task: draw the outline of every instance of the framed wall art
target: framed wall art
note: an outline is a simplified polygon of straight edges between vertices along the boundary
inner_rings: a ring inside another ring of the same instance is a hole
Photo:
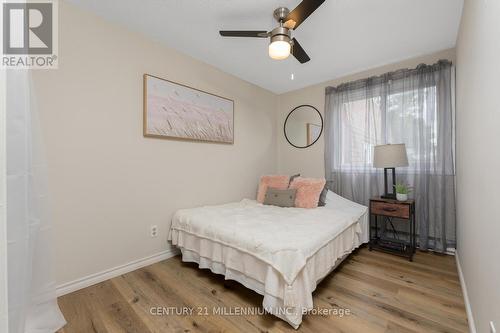
[[[229,99],[144,73],[144,111],[143,128],[145,137],[168,138],[233,144],[234,140],[234,101]]]

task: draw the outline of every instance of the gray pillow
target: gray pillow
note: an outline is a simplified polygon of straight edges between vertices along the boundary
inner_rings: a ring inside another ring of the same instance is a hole
[[[281,207],[294,207],[295,205],[296,189],[284,189],[284,190],[273,188],[267,188],[267,190],[263,204],[268,205],[273,205]]]
[[[321,207],[326,205],[326,198],[328,190],[326,186],[327,185],[325,185],[321,193],[319,198],[318,205],[319,206]]]

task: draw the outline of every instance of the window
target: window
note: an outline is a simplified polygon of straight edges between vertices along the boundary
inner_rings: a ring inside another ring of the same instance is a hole
[[[428,154],[429,150],[435,150],[437,146],[437,141],[436,86],[387,94],[385,98],[380,95],[372,97],[355,99],[348,102],[341,103],[339,112],[340,130],[340,158],[335,168],[346,169],[362,169],[371,168],[373,160],[373,146],[388,143],[405,143],[409,160],[410,170],[418,170],[436,163],[434,159],[435,154]],[[426,166],[421,163],[425,160]]]

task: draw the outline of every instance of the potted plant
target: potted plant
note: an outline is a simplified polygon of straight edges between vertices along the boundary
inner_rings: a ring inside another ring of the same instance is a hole
[[[397,183],[395,186],[396,195],[396,199],[399,201],[404,201],[408,200],[408,195],[410,191],[411,193],[411,188],[407,185],[409,184],[401,183]]]

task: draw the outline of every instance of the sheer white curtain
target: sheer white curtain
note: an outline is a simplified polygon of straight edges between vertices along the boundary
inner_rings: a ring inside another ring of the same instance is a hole
[[[409,183],[414,189],[412,194],[416,201],[416,216],[419,248],[443,251],[455,247],[455,204],[454,135],[452,65],[447,61],[441,61],[433,65],[421,65],[415,69],[402,70],[379,76],[327,88],[326,93],[325,126],[325,171],[329,187],[337,193],[367,206],[370,197],[382,194],[383,178],[381,171],[373,168],[373,147],[380,144],[391,143],[406,143],[410,167],[397,169],[397,181]]]
[[[8,307],[7,302],[8,298],[7,287],[7,239],[6,216],[6,203],[5,192],[6,188],[5,159],[6,161],[5,152],[5,70],[0,69],[0,136],[1,134],[0,145],[0,332],[8,332]]]
[[[65,321],[56,303],[55,285],[52,276],[51,231],[48,209],[47,182],[46,166],[42,149],[41,138],[31,82],[31,76],[29,70],[8,70],[6,74],[6,144],[7,170],[7,237],[9,333],[31,332],[42,333],[54,332],[64,325]]]

